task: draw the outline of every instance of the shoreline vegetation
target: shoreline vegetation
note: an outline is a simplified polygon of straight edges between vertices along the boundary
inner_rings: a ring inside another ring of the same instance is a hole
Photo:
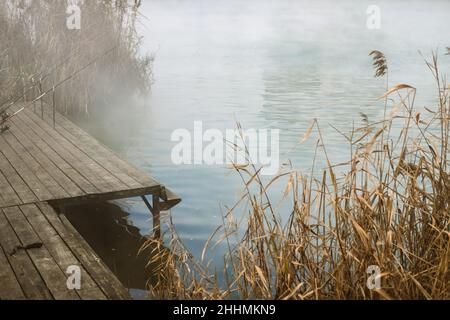
[[[405,84],[391,86],[388,82],[388,64],[383,52],[375,51],[370,54],[373,59],[376,77],[385,77],[387,90],[380,99],[384,104],[384,118],[371,123],[366,115],[361,114],[363,126],[341,133],[348,141],[350,153],[347,163],[336,164],[328,157],[326,143],[322,138],[319,122],[315,120],[299,143],[316,136],[315,154],[324,156],[327,164],[320,174],[303,174],[293,170],[284,171],[267,183],[260,175],[260,169],[251,164],[232,167],[242,180],[242,196],[234,206],[225,209],[222,215],[223,222],[206,243],[201,258],[195,258],[184,246],[168,216],[167,223],[166,241],[150,240],[146,243],[153,248],[169,247],[169,251],[155,249],[153,263],[158,263],[157,282],[149,284],[151,298],[156,299],[436,299],[450,299],[450,274],[448,269],[450,257],[450,177],[449,170],[450,88],[438,68],[438,55],[433,53],[431,61],[425,61],[436,83],[437,105],[423,110],[415,107],[416,88]],[[287,178],[284,197],[289,203],[290,217],[283,223],[277,204],[269,195],[269,188],[282,181]],[[224,270],[211,270],[210,263],[204,257],[218,245],[226,245],[227,253],[224,257]],[[369,289],[368,282],[375,279],[381,284]],[[370,278],[372,270],[378,270],[377,278]],[[313,159],[313,168],[320,169]]]
[[[67,25],[67,1],[52,0],[43,2],[37,1],[8,0],[0,2],[0,111],[15,103],[30,102],[55,87],[55,104],[59,111],[72,117],[88,117],[94,113],[99,116],[110,109],[132,99],[136,94],[149,92],[151,84],[151,75],[152,57],[148,56],[141,57],[140,51],[140,39],[135,28],[138,22],[140,1],[131,2],[126,0],[112,1],[77,1],[81,11],[81,22],[80,29],[68,30]],[[42,103],[53,105],[53,91],[33,103],[36,108]],[[67,77],[71,80],[62,83]]]
[[[384,103],[384,118],[373,123],[362,114],[363,126],[341,133],[347,140],[351,151],[345,164],[334,164],[328,156],[318,121],[314,121],[301,141],[316,137],[315,153],[325,156],[327,166],[320,175],[287,170],[267,182],[260,177],[260,169],[250,164],[231,168],[242,178],[243,194],[237,203],[223,212],[223,224],[211,235],[200,258],[194,258],[184,246],[168,216],[165,240],[149,239],[141,250],[152,248],[153,257],[149,263],[157,266],[149,288],[150,297],[156,299],[450,299],[450,276],[448,268],[450,255],[449,227],[450,183],[449,163],[450,88],[439,71],[437,53],[426,63],[436,83],[437,105],[420,111],[415,107],[416,88],[405,84],[391,86],[388,81],[388,62],[381,52],[375,50],[372,54],[377,77],[386,77],[387,91],[381,98]],[[10,0],[0,2],[0,114],[13,104],[32,101],[91,62],[88,68],[57,88],[53,97],[48,95],[36,101],[35,106],[39,107],[40,103],[55,104],[61,112],[76,117],[109,111],[111,104],[121,98],[125,101],[138,91],[144,93],[150,90],[152,57],[139,57],[140,39],[136,32],[139,1],[130,6],[128,1],[82,1],[83,23],[80,30],[66,31],[66,1],[50,0],[45,2]],[[268,192],[272,186],[287,179],[284,197],[290,204],[290,217],[284,222]],[[211,265],[204,257],[219,244],[225,244],[224,270],[211,271]],[[367,283],[369,266],[376,266],[379,270],[380,288],[369,289]],[[400,124],[402,130],[392,130]]]

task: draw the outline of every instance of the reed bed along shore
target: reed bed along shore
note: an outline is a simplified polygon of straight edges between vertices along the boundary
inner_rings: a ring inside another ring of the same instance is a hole
[[[145,93],[150,89],[152,57],[140,55],[140,38],[135,29],[140,17],[138,11],[140,1],[114,0],[92,0],[74,1],[80,9],[80,29],[68,29],[67,22],[72,13],[67,13],[69,2],[57,0],[40,1],[6,0],[0,2],[0,109],[5,108],[14,103],[32,100],[55,87],[55,104],[59,111],[75,116],[89,116],[93,111],[108,112],[119,98],[124,102],[138,92]],[[53,104],[53,91],[37,101],[37,107],[42,103]]]
[[[450,299],[450,276],[448,268],[450,255],[449,227],[450,181],[448,151],[450,109],[449,88],[438,68],[437,54],[426,63],[436,83],[437,103],[434,108],[416,109],[415,105],[416,89],[410,85],[387,85],[387,90],[380,99],[384,104],[384,117],[373,123],[362,114],[362,126],[343,133],[351,151],[347,163],[337,165],[327,156],[327,143],[322,138],[319,120],[314,122],[301,140],[316,138],[316,154],[322,154],[328,163],[320,174],[303,174],[293,170],[284,171],[270,181],[264,181],[257,168],[250,164],[233,168],[242,180],[243,194],[235,206],[226,209],[223,215],[223,223],[207,242],[201,258],[194,258],[182,244],[168,216],[165,241],[147,240],[154,250],[154,257],[151,262],[157,264],[156,280],[149,284],[151,298],[159,299]],[[289,203],[289,218],[283,220],[277,206],[267,191],[288,178],[284,197]],[[227,253],[224,257],[224,270],[214,270],[203,257],[218,244],[227,246]],[[378,50],[371,53],[373,59],[376,76],[387,78],[389,72],[387,58]],[[378,272],[379,286],[368,286],[370,267]],[[164,244],[171,250],[163,249]]]

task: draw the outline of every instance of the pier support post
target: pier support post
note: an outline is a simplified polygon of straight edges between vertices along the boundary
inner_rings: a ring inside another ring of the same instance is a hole
[[[161,238],[161,234],[160,215],[160,201],[159,194],[154,194],[153,197],[153,230],[155,238],[159,239]]]
[[[152,203],[151,205],[145,195],[142,198],[144,202],[152,214],[153,218],[153,234],[155,238],[160,239],[161,237],[161,225],[160,218],[161,206],[159,193],[152,195]]]

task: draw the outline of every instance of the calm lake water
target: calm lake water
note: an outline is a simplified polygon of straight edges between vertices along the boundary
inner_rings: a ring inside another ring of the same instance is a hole
[[[446,46],[450,46],[450,2],[446,1],[279,1],[143,1],[139,20],[144,52],[154,54],[154,82],[151,95],[145,102],[145,110],[123,124],[112,116],[97,136],[124,157],[162,182],[182,197],[183,202],[171,211],[175,228],[193,254],[199,255],[207,238],[221,222],[221,209],[239,199],[242,187],[237,175],[224,166],[189,165],[177,166],[171,162],[171,151],[175,144],[170,140],[173,129],[184,128],[193,131],[194,121],[203,121],[204,128],[233,129],[237,119],[246,128],[280,128],[280,143],[281,161],[291,160],[296,168],[306,171],[310,168],[313,156],[314,134],[304,145],[296,146],[314,117],[318,119],[324,134],[329,154],[336,163],[346,159],[346,146],[344,140],[330,125],[346,130],[361,124],[360,111],[372,119],[379,119],[384,109],[374,101],[385,92],[383,80],[374,78],[369,52],[375,49],[383,51],[389,59],[391,84],[408,83],[418,88],[417,105],[433,105],[436,90],[431,75],[418,51],[429,57],[432,49],[439,49],[442,54]],[[138,198],[119,202],[123,209],[130,214],[129,221],[146,235],[151,227],[148,210]],[[377,4],[381,10],[381,30],[371,30],[366,27],[367,9],[372,4]],[[442,72],[449,72],[450,56],[441,55]],[[219,248],[214,257],[219,267],[221,252]]]

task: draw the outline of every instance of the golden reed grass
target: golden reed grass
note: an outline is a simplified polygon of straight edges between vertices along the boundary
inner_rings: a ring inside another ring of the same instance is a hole
[[[157,280],[149,284],[151,298],[159,299],[450,299],[449,255],[450,251],[449,231],[450,177],[448,169],[448,145],[450,106],[449,89],[437,66],[437,55],[433,54],[432,62],[426,62],[435,79],[438,93],[437,107],[415,111],[416,88],[403,84],[394,86],[381,97],[385,106],[384,119],[370,124],[368,117],[363,115],[364,126],[343,134],[349,145],[349,159],[344,165],[334,165],[329,158],[318,122],[314,121],[302,141],[317,133],[316,153],[323,154],[327,165],[319,175],[306,175],[290,169],[269,181],[263,181],[258,169],[251,165],[233,167],[241,178],[244,192],[237,204],[223,213],[223,223],[207,242],[201,258],[194,258],[183,245],[175,231],[169,217],[166,241],[148,240],[154,250],[152,262],[159,266],[155,271]],[[285,198],[289,200],[290,217],[283,222],[276,204],[267,191],[287,177]],[[226,245],[227,253],[224,257],[224,270],[212,272],[209,264],[203,261],[205,254],[219,244]],[[376,76],[387,78],[388,69],[386,59],[380,51],[372,52]],[[381,287],[370,290],[367,285],[367,267],[377,265],[381,271]],[[244,216],[236,211],[243,207]]]

